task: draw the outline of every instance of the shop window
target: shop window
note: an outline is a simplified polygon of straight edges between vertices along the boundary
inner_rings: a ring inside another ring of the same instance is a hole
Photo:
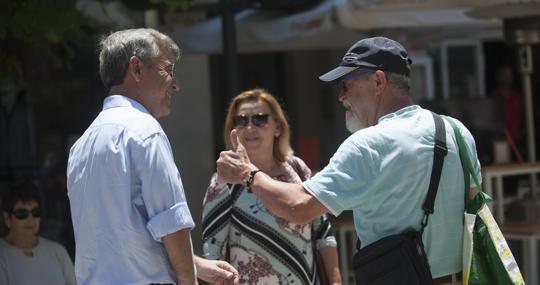
[[[413,99],[415,103],[420,103],[426,101],[430,101],[435,98],[434,91],[434,76],[432,59],[426,54],[422,53],[412,53],[410,56],[413,62],[411,68],[411,82],[410,95]]]
[[[485,97],[484,63],[482,46],[480,41],[471,40],[455,41],[443,41],[441,50],[442,54],[441,56],[442,60],[441,68],[443,83],[443,94],[444,98],[460,98]]]

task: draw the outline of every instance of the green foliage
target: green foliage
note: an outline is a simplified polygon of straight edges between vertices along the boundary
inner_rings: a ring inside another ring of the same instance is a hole
[[[57,0],[53,1],[33,0],[26,0],[8,1],[2,0],[0,12],[0,67],[0,83],[7,80],[13,81],[19,86],[23,85],[37,73],[40,68],[70,69],[69,61],[74,55],[74,48],[94,45],[90,30],[94,26],[93,22],[76,10],[74,0]]]
[[[91,48],[95,46],[98,28],[94,22],[80,13],[75,7],[76,0],[56,0],[52,1],[38,0],[0,0],[0,51],[0,83],[7,81],[14,81],[17,86],[21,87],[41,74],[52,70],[71,70],[70,61],[74,57],[75,49],[79,47],[87,47]],[[142,0],[141,5],[165,5],[169,11],[187,10],[194,0]],[[122,0],[127,4],[132,0]]]

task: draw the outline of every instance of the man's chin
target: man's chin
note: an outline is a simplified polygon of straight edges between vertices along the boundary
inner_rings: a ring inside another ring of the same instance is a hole
[[[355,118],[357,117],[350,116],[346,116],[346,127],[347,129],[351,134],[356,132],[364,128],[366,127],[360,122]]]

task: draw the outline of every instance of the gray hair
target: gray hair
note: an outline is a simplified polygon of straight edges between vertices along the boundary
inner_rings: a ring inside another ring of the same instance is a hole
[[[111,87],[122,83],[129,64],[129,61],[132,56],[137,56],[144,64],[151,64],[154,59],[160,56],[162,49],[168,49],[175,55],[175,61],[180,60],[181,51],[177,44],[168,36],[153,29],[143,28],[138,29],[129,29],[115,32],[102,39],[99,45],[99,70],[101,79],[108,92]]]
[[[388,72],[389,73],[385,73],[389,85],[399,90],[407,93],[408,94],[410,89],[411,81],[410,77],[404,75]]]

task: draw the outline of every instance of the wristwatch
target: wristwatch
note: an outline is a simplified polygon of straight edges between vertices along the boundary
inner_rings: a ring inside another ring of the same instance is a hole
[[[262,170],[257,169],[255,170],[250,171],[246,180],[246,185],[248,193],[252,193],[250,186],[254,181],[255,174]]]

